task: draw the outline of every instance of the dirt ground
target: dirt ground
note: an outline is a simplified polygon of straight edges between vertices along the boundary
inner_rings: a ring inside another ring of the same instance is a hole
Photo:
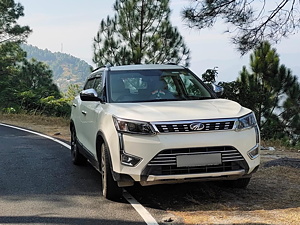
[[[275,147],[275,150],[261,150],[261,166],[257,173],[253,176],[247,189],[243,190],[224,187],[221,183],[207,182],[172,185],[163,185],[144,187],[135,186],[129,189],[129,191],[134,191],[136,197],[142,204],[151,208],[156,208],[166,210],[175,216],[167,218],[165,224],[176,224],[176,217],[181,217],[185,224],[217,225],[300,225],[300,149],[287,149],[280,147]],[[38,131],[57,138],[69,141],[68,119],[63,119],[31,116],[5,115],[0,115],[0,123],[6,123],[15,125]]]

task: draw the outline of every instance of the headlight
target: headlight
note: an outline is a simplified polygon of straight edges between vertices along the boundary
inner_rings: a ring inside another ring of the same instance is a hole
[[[237,130],[239,130],[248,129],[253,127],[257,125],[256,119],[254,114],[253,112],[249,114],[247,114],[247,115],[240,118],[238,118],[237,122],[236,120],[236,124],[235,126]]]
[[[113,119],[115,127],[118,132],[128,133],[137,134],[147,134],[147,135],[151,134],[155,134],[155,132],[151,124],[146,122],[140,121],[129,120],[118,118],[113,116]]]

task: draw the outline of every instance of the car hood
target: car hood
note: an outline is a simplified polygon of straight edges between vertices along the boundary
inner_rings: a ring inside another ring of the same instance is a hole
[[[244,115],[252,111],[243,107],[239,104],[233,101],[228,100],[224,99],[210,99],[208,100],[180,101],[170,101],[154,102],[132,103],[108,103],[107,106],[110,114],[114,115],[121,118],[128,119],[152,122],[157,121],[167,121],[190,120],[218,119],[227,118],[236,118]]]

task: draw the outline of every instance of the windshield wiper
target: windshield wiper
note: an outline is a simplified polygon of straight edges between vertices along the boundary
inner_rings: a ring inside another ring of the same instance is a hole
[[[124,103],[130,103],[147,102],[155,102],[172,101],[192,101],[199,100],[214,99],[213,97],[190,97],[186,98],[172,98],[168,99],[168,98],[157,99],[139,100],[135,101],[131,101],[121,102]]]
[[[193,100],[202,100],[211,99],[215,99],[212,97],[198,97]]]
[[[171,98],[173,99],[156,99],[146,100],[142,102],[154,102],[169,101],[181,101],[185,99],[175,99]]]

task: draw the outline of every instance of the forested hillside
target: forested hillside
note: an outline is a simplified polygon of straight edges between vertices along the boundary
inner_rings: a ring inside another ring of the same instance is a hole
[[[43,50],[31,45],[22,44],[21,46],[23,50],[27,52],[27,59],[35,58],[38,62],[39,61],[46,63],[53,72],[53,79],[54,81],[62,92],[66,92],[70,84],[78,84],[81,88],[87,76],[91,70],[91,66],[84,61],[68,54],[57,52],[53,53],[47,49]]]

